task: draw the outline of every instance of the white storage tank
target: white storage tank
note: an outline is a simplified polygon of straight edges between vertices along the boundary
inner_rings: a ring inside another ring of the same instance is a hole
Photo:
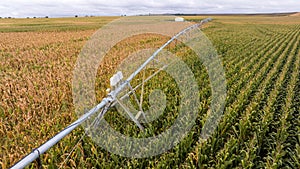
[[[184,22],[184,18],[180,17],[176,17],[175,20],[175,22]]]

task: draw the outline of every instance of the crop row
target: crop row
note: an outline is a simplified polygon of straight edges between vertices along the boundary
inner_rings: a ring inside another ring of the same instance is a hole
[[[228,123],[228,116],[227,118],[225,114],[226,125],[227,123],[228,127],[235,123],[236,122]],[[238,142],[234,141],[231,139],[233,141],[227,141],[229,142],[228,144],[238,145]],[[286,39],[286,44],[280,49],[285,49],[285,47],[289,41],[291,39]],[[278,56],[282,51],[283,50],[279,50],[278,52],[277,50],[277,57],[274,58],[276,59],[272,61],[275,61],[278,57]],[[253,81],[257,83],[255,84],[260,84],[260,82],[257,78],[256,80]],[[242,134],[237,132],[238,133],[234,134],[242,138],[243,136],[239,134]],[[224,160],[224,156],[222,156],[218,158],[221,159],[225,161],[226,161],[226,158]],[[255,88],[252,87],[248,89],[251,89],[251,91],[256,91]],[[223,131],[226,127],[225,127],[221,124],[222,125],[219,125],[223,127],[220,127]],[[269,65],[269,68],[267,69],[273,68],[273,65]],[[243,111],[243,108],[239,108],[241,109],[238,109],[238,111]],[[230,148],[234,146],[230,146],[226,149],[231,149],[233,148]],[[236,119],[237,118],[235,115],[233,119]],[[228,153],[228,151],[226,150],[223,152]],[[293,35],[294,36],[289,36],[291,37],[295,36],[295,32]],[[230,156],[227,156],[227,158],[231,159],[230,158]],[[250,98],[246,99],[244,99],[250,102],[248,99]],[[205,154],[207,154],[207,152],[202,152]],[[219,138],[215,139],[217,140],[221,138]],[[221,163],[222,164],[225,164],[223,163],[222,162],[221,160]],[[277,62],[280,63],[279,61],[282,61],[280,60]],[[248,85],[251,86],[251,83]],[[238,104],[236,105],[240,105],[242,104]],[[280,64],[283,65],[283,64],[284,63]],[[224,131],[223,132],[227,131],[226,130]],[[219,136],[221,137],[223,135]],[[295,37],[294,40],[295,42]],[[263,72],[262,69],[261,71]],[[242,99],[237,99],[240,100]],[[238,149],[237,147],[236,150]],[[280,42],[279,44],[281,44]],[[268,72],[267,70],[266,72]]]

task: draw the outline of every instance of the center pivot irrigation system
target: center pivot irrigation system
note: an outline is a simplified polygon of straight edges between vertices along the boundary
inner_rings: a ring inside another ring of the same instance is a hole
[[[154,60],[157,55],[167,46],[182,35],[187,33],[201,26],[206,23],[212,20],[208,18],[198,23],[188,27],[178,33],[169,40],[157,50],[138,68],[125,80],[123,80],[123,75],[121,71],[117,72],[114,76],[110,78],[111,91],[107,95],[101,102],[79,118],[79,119],[74,122],[47,141],[39,147],[35,149],[30,153],[12,166],[11,168],[14,169],[24,168],[36,159],[40,160],[40,156],[70,133],[72,131],[88,119],[97,112],[100,112],[97,117],[98,123],[109,109],[117,104],[121,106],[129,116],[134,123],[142,130],[145,129],[138,120],[141,115],[145,116],[141,106],[140,106],[138,114],[135,117],[121,102],[117,97],[126,87],[129,87],[130,91],[127,96],[132,93],[137,100],[135,93],[136,88],[131,87],[130,83],[149,63]],[[160,71],[164,69],[160,69],[159,71],[155,73],[144,81],[143,82],[147,81]]]

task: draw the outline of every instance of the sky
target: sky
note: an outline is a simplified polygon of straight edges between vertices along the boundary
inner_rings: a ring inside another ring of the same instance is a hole
[[[116,16],[123,15],[153,14],[172,13],[205,13],[209,14],[214,13],[264,13],[287,12],[300,12],[300,0],[225,0],[144,0],[146,1],[138,0],[61,0],[0,0],[0,17],[44,17],[42,16],[56,17],[73,16],[77,15],[81,16],[90,15],[102,15],[107,16],[112,15]]]

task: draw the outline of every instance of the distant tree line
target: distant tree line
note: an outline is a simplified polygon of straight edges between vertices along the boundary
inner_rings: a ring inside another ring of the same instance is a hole
[[[34,18],[32,19],[41,18],[51,18],[49,16],[39,17],[35,17],[37,16],[29,17],[30,16],[26,17],[27,19]],[[15,19],[12,17],[1,17],[0,15],[0,19]],[[85,17],[96,17],[93,15],[84,15],[86,16],[82,16]],[[78,15],[74,15],[75,18],[81,17]],[[125,16],[127,15],[123,15],[121,16]]]
[[[2,18],[5,19],[15,19],[12,17],[0,17],[1,20]]]

